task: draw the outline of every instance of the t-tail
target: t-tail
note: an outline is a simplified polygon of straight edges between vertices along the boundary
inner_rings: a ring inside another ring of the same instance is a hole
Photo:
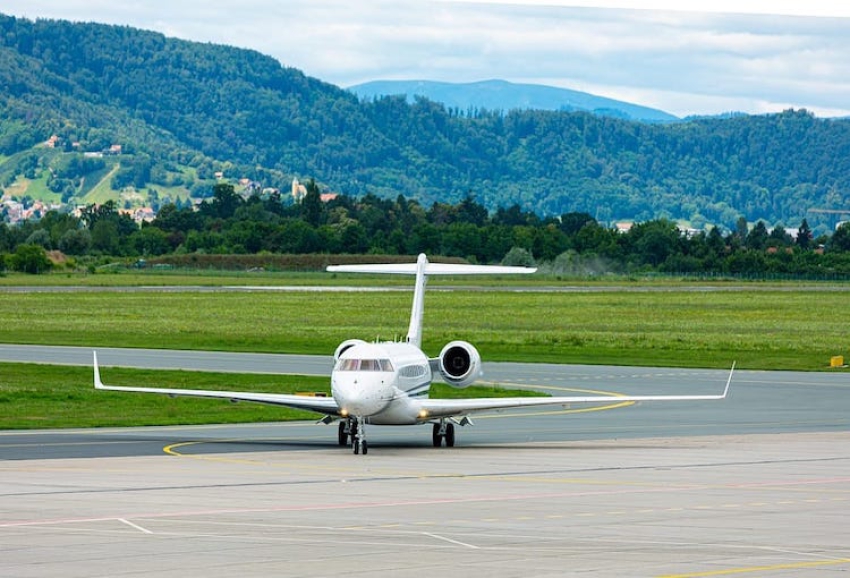
[[[416,263],[392,264],[371,264],[327,266],[327,272],[347,272],[397,274],[412,274],[416,275],[413,301],[407,338],[408,342],[421,349],[423,320],[424,314],[424,296],[428,275],[469,275],[473,274],[488,275],[511,274],[527,274],[536,272],[536,268],[526,267],[430,263],[425,254],[419,254]]]

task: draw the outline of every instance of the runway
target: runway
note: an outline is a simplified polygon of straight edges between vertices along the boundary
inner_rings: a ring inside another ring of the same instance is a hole
[[[0,433],[0,575],[16,578],[43,577],[146,576],[171,577],[385,575],[400,576],[479,574],[495,577],[558,576],[845,576],[850,567],[850,380],[847,374],[737,372],[728,401],[685,404],[647,404],[594,411],[536,412],[483,416],[458,432],[458,447],[434,449],[427,428],[370,428],[370,454],[358,457],[335,445],[335,428],[301,423]],[[487,364],[485,378],[512,386],[617,392],[719,391],[725,379],[725,370]],[[127,350],[98,350],[107,377],[110,366],[135,363]],[[138,354],[168,366],[198,352],[176,352],[177,360],[152,352]],[[90,349],[63,352],[89,364]],[[273,358],[274,367],[301,360]],[[0,346],[0,358],[8,360],[9,346]],[[315,367],[325,371],[327,360],[319,358]],[[244,361],[262,371],[255,357]]]

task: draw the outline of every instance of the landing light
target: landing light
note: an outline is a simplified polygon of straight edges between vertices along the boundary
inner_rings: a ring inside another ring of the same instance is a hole
[[[419,417],[419,418],[423,419],[427,417],[428,415],[428,414],[427,410],[421,410],[418,415]]]
[[[343,417],[347,417],[349,413],[348,410],[345,409],[341,409],[340,411],[340,415]]]

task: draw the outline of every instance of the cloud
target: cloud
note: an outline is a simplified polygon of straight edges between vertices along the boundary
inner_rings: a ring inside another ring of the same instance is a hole
[[[716,113],[731,110],[758,112],[804,107],[821,114],[850,115],[850,67],[845,56],[850,53],[850,7],[811,0],[805,4],[778,1],[770,4],[771,11],[796,14],[808,8],[810,14],[829,13],[830,17],[788,16],[769,14],[722,13],[723,6],[741,12],[759,12],[759,3],[744,0],[688,3],[689,8],[703,8],[702,12],[674,10],[680,2],[560,2],[486,2],[424,1],[246,0],[237,4],[220,0],[183,0],[166,4],[150,0],[120,3],[97,0],[5,0],[4,12],[19,15],[103,21],[157,30],[180,38],[254,48],[320,79],[343,86],[376,79],[425,79],[464,82],[491,78],[551,84],[633,101],[680,115]]]

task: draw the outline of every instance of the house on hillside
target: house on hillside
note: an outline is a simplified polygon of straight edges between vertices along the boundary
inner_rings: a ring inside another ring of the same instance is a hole
[[[293,198],[293,203],[300,203],[306,195],[307,193],[306,187],[299,182],[297,178],[293,178],[291,189],[291,194]]]

